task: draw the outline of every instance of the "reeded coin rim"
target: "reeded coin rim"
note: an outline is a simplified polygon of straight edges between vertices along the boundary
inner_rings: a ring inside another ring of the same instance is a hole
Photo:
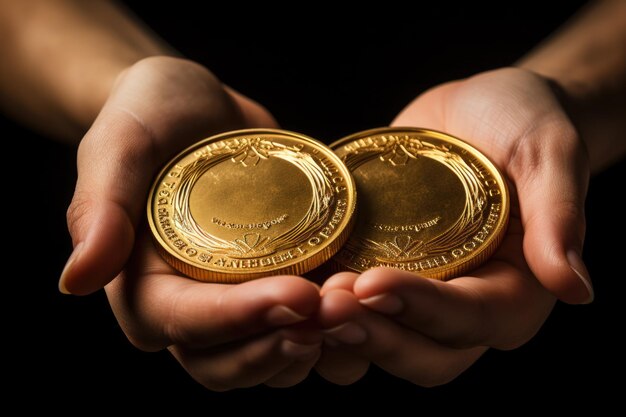
[[[223,132],[203,139],[187,147],[168,160],[154,178],[149,193],[146,206],[148,222],[155,247],[165,261],[176,270],[190,277],[200,281],[222,283],[239,283],[262,277],[285,274],[301,275],[321,265],[333,256],[347,240],[354,224],[357,196],[356,188],[353,177],[341,159],[325,144],[309,136],[299,133],[286,130],[266,128],[252,128]],[[344,179],[345,190],[347,203],[345,210],[345,215],[336,228],[336,232],[314,248],[307,248],[308,253],[277,265],[261,266],[247,270],[241,269],[230,271],[213,269],[191,262],[180,254],[163,239],[155,222],[153,211],[158,188],[167,173],[182,159],[209,144],[242,136],[252,136],[261,135],[285,137],[299,140],[318,150],[320,154],[334,163]]]
[[[429,136],[446,141],[469,152],[482,163],[485,167],[489,169],[502,188],[501,199],[502,199],[500,217],[493,231],[488,237],[484,244],[467,256],[453,261],[441,267],[437,267],[426,271],[414,272],[415,274],[433,279],[444,280],[452,279],[478,267],[495,253],[505,237],[508,226],[510,214],[510,193],[507,181],[498,167],[485,155],[472,145],[457,137],[437,130],[417,127],[396,126],[369,129],[354,133],[339,139],[329,145],[333,152],[349,143],[359,139],[364,139],[371,136],[388,134],[392,135],[411,134]],[[344,270],[359,272],[364,272],[365,269],[352,268],[334,257],[331,261],[336,264],[333,268],[335,271]]]

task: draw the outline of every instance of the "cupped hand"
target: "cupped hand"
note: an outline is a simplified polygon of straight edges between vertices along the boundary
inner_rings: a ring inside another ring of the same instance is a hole
[[[523,241],[524,256],[535,277],[560,300],[575,304],[592,302],[594,294],[588,272],[581,258],[585,229],[584,203],[590,174],[586,149],[556,95],[556,84],[528,71],[512,68],[507,68],[484,73],[462,81],[452,82],[426,92],[405,108],[394,121],[393,125],[421,126],[441,130],[464,139],[489,156],[512,182],[519,199],[519,216],[524,230]]]
[[[321,375],[336,383],[350,383],[360,379],[371,362],[393,374],[424,386],[438,385],[453,379],[480,357],[487,348],[510,349],[521,345],[533,336],[548,316],[557,297],[569,303],[586,303],[594,298],[587,271],[580,257],[585,225],[583,208],[589,174],[584,147],[560,105],[549,82],[531,73],[516,69],[501,69],[437,87],[418,97],[394,120],[394,125],[424,127],[444,131],[465,139],[491,158],[512,182],[512,206],[510,223],[502,246],[486,263],[468,275],[444,282],[425,279],[409,273],[385,268],[373,269],[362,274],[342,273],[331,277],[323,286],[319,320],[325,329],[327,342],[316,368]]]
[[[143,350],[157,350],[167,347],[194,378],[211,389],[222,390],[265,383],[280,386],[291,385],[306,377],[319,355],[320,334],[306,325],[307,318],[316,312],[319,304],[319,288],[300,277],[273,277],[235,286],[201,283],[182,277],[159,257],[150,241],[143,219],[148,189],[158,169],[175,154],[196,141],[218,132],[249,127],[275,127],[275,121],[261,106],[225,87],[208,71],[200,65],[182,59],[155,57],[140,61],[120,75],[107,102],[80,145],[78,153],[78,180],[74,197],[68,212],[68,224],[75,248],[60,279],[60,290],[76,294],[88,294],[106,285],[107,295],[117,319],[131,342]]]
[[[80,144],[77,157],[78,179],[74,195],[67,215],[68,225],[74,248],[59,282],[60,291],[75,294],[87,294],[103,287],[121,271],[131,253],[139,223],[144,215],[147,193],[155,174],[166,161],[192,143],[217,132],[246,127],[273,127],[276,123],[265,109],[248,99],[226,88],[204,67],[187,60],[165,57],[153,57],[139,61],[120,74],[102,110]]]
[[[349,384],[361,378],[372,362],[392,374],[423,386],[439,385],[452,380],[478,359],[488,348],[511,349],[519,346],[531,338],[545,321],[554,304],[554,297],[539,284],[525,263],[521,247],[523,233],[519,219],[513,218],[507,234],[500,248],[487,263],[470,274],[445,282],[427,279],[408,272],[386,268],[371,269],[361,274],[346,272],[334,275],[323,286],[319,318],[321,326],[325,328],[326,343],[315,369],[330,382]]]

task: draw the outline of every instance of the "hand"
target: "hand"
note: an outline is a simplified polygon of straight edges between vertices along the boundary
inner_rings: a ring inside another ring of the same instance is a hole
[[[487,348],[510,349],[521,345],[532,337],[548,316],[555,300],[548,290],[566,302],[578,303],[591,301],[593,294],[587,271],[580,257],[584,232],[583,206],[589,173],[584,149],[547,82],[534,74],[514,69],[502,69],[435,88],[418,97],[394,121],[394,125],[427,127],[447,132],[465,139],[490,157],[513,182],[511,219],[506,236],[500,248],[488,262],[470,274],[447,282],[427,280],[405,272],[383,268],[373,269],[362,274],[342,273],[331,277],[323,286],[319,320],[326,331],[328,343],[316,367],[321,375],[336,383],[350,383],[362,377],[371,362],[396,375],[420,385],[431,386],[448,382],[472,364]]]
[[[127,69],[119,76],[107,101],[90,129],[80,143],[77,156],[78,179],[74,196],[67,215],[68,224],[74,248],[59,282],[60,291],[75,294],[88,294],[104,286],[122,270],[131,252],[138,224],[144,215],[148,189],[158,169],[175,154],[198,140],[218,132],[238,128],[275,126],[275,122],[266,110],[250,100],[226,88],[206,69],[192,62],[176,58],[154,57],[142,60]]]
[[[167,347],[195,379],[211,389],[220,390],[266,383],[280,386],[293,384],[306,377],[319,354],[320,334],[302,324],[297,329],[292,325],[303,322],[318,309],[319,288],[299,277],[273,277],[235,286],[199,283],[180,276],[159,257],[150,241],[143,219],[148,189],[157,170],[175,154],[194,142],[216,132],[247,127],[274,127],[275,123],[271,116],[259,105],[226,88],[204,68],[192,62],[171,58],[149,58],[135,64],[120,75],[110,96],[93,125],[80,144],[78,155],[78,180],[74,197],[68,213],[68,224],[75,248],[62,275],[59,289],[76,294],[91,293],[113,280],[105,289],[120,325],[132,343],[143,350],[157,350]]]
[[[464,139],[489,156],[512,182],[519,198],[519,216],[524,230],[523,243],[524,256],[535,277],[560,300],[575,304],[592,302],[594,294],[588,272],[581,258],[585,229],[584,204],[589,178],[588,157],[583,143],[561,106],[549,81],[526,70],[508,68],[482,74],[463,81],[452,82],[428,91],[406,107],[392,124],[428,127],[446,132]]]

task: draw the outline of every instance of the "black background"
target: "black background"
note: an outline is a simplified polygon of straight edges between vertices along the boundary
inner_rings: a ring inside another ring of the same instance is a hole
[[[111,313],[103,292],[87,297],[61,296],[57,291],[57,279],[71,248],[65,225],[65,210],[70,200],[75,179],[75,149],[53,142],[3,119],[0,126],[7,140],[18,144],[19,165],[41,168],[40,182],[18,199],[25,207],[38,209],[37,220],[28,234],[37,238],[20,244],[24,274],[8,274],[5,301],[11,355],[5,356],[6,366],[18,371],[12,383],[18,391],[31,393],[34,401],[45,395],[55,399],[49,405],[70,409],[85,401],[95,408],[127,401],[138,407],[174,405],[185,407],[200,405],[208,412],[216,407],[260,407],[259,410],[299,412],[285,404],[294,399],[309,411],[314,407],[385,405],[392,412],[407,403],[412,413],[421,413],[432,405],[440,409],[458,405],[488,410],[501,400],[515,409],[544,399],[559,407],[615,402],[607,375],[619,375],[625,364],[617,338],[623,329],[621,312],[624,274],[619,265],[623,249],[604,240],[606,236],[624,236],[623,207],[617,207],[611,196],[624,191],[625,163],[593,178],[587,204],[588,230],[585,257],[596,286],[596,300],[591,306],[570,306],[559,304],[537,337],[520,349],[508,352],[490,351],[460,378],[444,387],[421,389],[373,368],[363,380],[349,387],[335,386],[314,375],[297,387],[282,390],[263,387],[215,394],[194,383],[167,353],[143,353],[129,345]],[[500,7],[441,3],[420,5],[421,12],[416,15],[386,4],[388,11],[359,9],[354,15],[339,15],[330,8],[298,5],[289,19],[275,17],[272,10],[252,11],[235,4],[232,11],[204,15],[180,1],[163,5],[140,6],[138,1],[128,4],[153,29],[185,55],[211,68],[221,80],[259,101],[272,111],[282,126],[329,142],[351,132],[388,124],[395,114],[422,90],[441,82],[511,64],[573,14],[583,2],[569,2],[553,11],[507,2]],[[4,214],[6,223],[20,224],[10,210]],[[8,255],[5,262],[17,261]]]

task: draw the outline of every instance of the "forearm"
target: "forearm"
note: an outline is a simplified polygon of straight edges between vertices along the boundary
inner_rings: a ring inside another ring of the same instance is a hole
[[[605,0],[591,3],[579,16],[521,60],[518,65],[554,80],[565,91],[564,104],[572,120],[588,148],[592,171],[597,171],[626,156],[626,0]]]
[[[7,113],[52,136],[75,142],[79,139],[94,119],[106,99],[117,76],[124,68],[145,57],[156,55],[173,55],[174,51],[147,29],[112,2],[95,0],[0,0],[0,52],[3,63],[0,67],[0,104]]]

